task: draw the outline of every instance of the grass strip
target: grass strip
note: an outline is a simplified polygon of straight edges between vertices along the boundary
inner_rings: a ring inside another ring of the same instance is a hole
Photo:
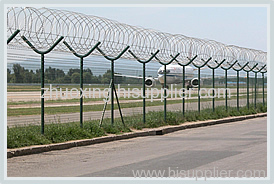
[[[182,124],[185,122],[199,121],[213,119],[218,119],[231,116],[236,116],[254,114],[258,113],[267,112],[267,107],[262,105],[261,103],[258,103],[256,108],[250,103],[250,110],[246,107],[240,107],[239,111],[234,107],[229,107],[227,112],[224,106],[216,107],[214,113],[211,108],[207,109],[203,109],[199,114],[197,111],[187,111],[183,117],[182,112],[167,112],[167,120],[165,123],[163,112],[150,112],[146,114],[146,123],[143,125],[142,114],[126,117],[124,119],[126,126],[123,126],[120,118],[116,118],[114,125],[112,125],[110,119],[105,119],[103,123],[102,127],[99,127],[99,121],[97,120],[88,121],[84,122],[84,127],[80,129],[79,122],[65,123],[54,123],[45,125],[45,134],[41,135],[39,125],[30,125],[21,127],[17,127],[7,128],[7,148],[17,148],[26,146],[47,144],[64,142],[72,140],[89,139],[102,136],[109,134],[121,134],[125,132],[130,132],[136,129],[140,130],[144,128],[154,128],[169,125],[177,125]]]

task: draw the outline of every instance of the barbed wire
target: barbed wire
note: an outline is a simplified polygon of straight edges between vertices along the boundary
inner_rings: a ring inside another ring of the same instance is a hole
[[[65,41],[78,53],[82,54],[86,52],[97,43],[101,41],[100,48],[108,56],[117,56],[126,46],[130,46],[130,50],[140,59],[145,60],[158,50],[157,58],[163,62],[169,62],[172,55],[180,54],[177,60],[182,63],[188,62],[191,57],[197,56],[193,62],[198,65],[202,65],[205,60],[212,58],[208,64],[214,66],[225,58],[226,62],[222,65],[229,65],[236,60],[242,65],[249,61],[249,67],[253,66],[257,63],[261,66],[265,65],[267,60],[267,53],[259,50],[244,48],[232,45],[226,45],[213,40],[208,40],[188,37],[183,35],[165,33],[150,29],[124,24],[111,20],[105,18],[78,13],[69,11],[45,8],[21,7],[13,7],[8,8],[7,19],[7,27],[8,37],[13,34],[15,30],[19,29],[21,37],[23,34],[39,50],[47,50],[60,36],[64,36]],[[28,47],[24,41],[18,37],[10,43],[10,47]],[[69,52],[68,48],[63,44],[58,44],[54,50],[61,52]],[[135,59],[127,51],[122,57],[126,59]],[[91,54],[101,55],[97,50]]]

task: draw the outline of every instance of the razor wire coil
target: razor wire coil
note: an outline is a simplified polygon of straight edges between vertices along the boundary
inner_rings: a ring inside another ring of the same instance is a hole
[[[7,19],[7,36],[12,35],[15,30],[19,29],[21,37],[23,35],[30,40],[38,50],[45,50],[51,46],[60,36],[64,36],[66,41],[76,52],[81,54],[86,53],[92,46],[101,41],[100,48],[107,56],[114,57],[118,55],[123,49],[129,46],[131,51],[141,60],[145,60],[151,57],[151,53],[155,53],[158,50],[157,58],[163,62],[169,62],[172,55],[180,54],[177,60],[182,63],[188,62],[191,57],[198,56],[193,62],[197,65],[201,65],[210,58],[212,58],[208,64],[213,67],[225,59],[223,66],[229,66],[237,59],[239,66],[249,62],[249,68],[258,63],[258,67],[266,64],[267,58],[267,53],[259,50],[244,48],[232,45],[226,45],[213,40],[208,40],[188,37],[183,35],[165,33],[150,29],[124,24],[104,18],[69,11],[44,8],[22,7],[12,7],[8,8]],[[10,47],[28,47],[24,41],[18,37],[10,43]],[[69,52],[68,48],[63,44],[58,44],[54,51]],[[131,53],[127,52],[121,57],[127,59],[134,59]],[[101,55],[97,50],[91,54]]]

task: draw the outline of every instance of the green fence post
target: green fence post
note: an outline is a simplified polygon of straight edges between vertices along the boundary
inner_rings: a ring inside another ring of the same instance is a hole
[[[111,89],[111,123],[113,127],[114,123],[114,98],[113,100],[114,96],[114,92],[113,94],[114,91],[113,91],[115,87],[114,88],[115,83],[114,78],[114,61],[118,60],[129,48],[131,46],[127,46],[117,57],[113,58],[109,57],[98,47],[95,48],[106,58],[106,59],[111,61],[111,78],[112,82]],[[121,112],[120,109],[119,111]],[[122,119],[122,114],[121,117]]]
[[[41,71],[40,75],[41,87],[41,97],[44,97],[44,55],[45,54],[41,53]],[[44,98],[41,98],[41,134],[44,134]]]
[[[145,125],[146,119],[146,99],[145,96],[146,98],[145,89],[145,79],[146,75],[145,70],[146,72],[146,65],[145,67],[146,63],[143,63],[143,78],[142,82],[143,92],[142,91],[143,95],[143,122]]]
[[[80,127],[83,128],[83,98],[82,94],[83,86],[83,57],[81,57],[80,60]]]
[[[226,112],[228,109],[228,99],[227,94],[228,96],[227,91],[227,87],[228,89],[227,83],[228,79],[227,81],[227,71],[231,69],[238,61],[239,60],[235,60],[234,63],[233,63],[227,68],[226,68],[222,66],[221,67],[224,71],[225,69],[225,89],[226,87],[225,94],[225,100]]]
[[[249,91],[250,81],[249,72],[253,71],[254,68],[257,67],[258,63],[256,64],[251,68],[248,66],[249,70],[246,70],[244,67],[243,69],[246,73],[247,71],[247,106],[249,110],[249,102],[250,104],[249,99]],[[253,94],[253,90],[252,91],[252,96]],[[253,87],[251,88],[253,89]],[[252,97],[253,99],[253,96]]]
[[[83,67],[84,63],[84,59],[82,56],[80,59],[80,127],[83,128],[83,96],[82,92],[83,88],[83,75],[84,65]]]
[[[253,81],[252,86],[253,86],[252,91],[252,101],[255,108],[255,74],[254,72],[254,77],[252,81]]]
[[[200,66],[198,69],[198,111],[200,114],[200,95],[201,97],[200,90],[200,79],[201,81],[200,74]]]
[[[214,113],[215,109],[215,96],[214,98],[215,94],[215,69],[212,69],[212,85],[213,91],[212,106],[212,110]]]
[[[75,50],[71,47],[69,45],[66,41],[63,41],[63,42],[68,48],[76,57],[80,58],[80,127],[83,128],[83,98],[82,94],[83,86],[83,62],[84,58],[90,55],[96,48],[97,47],[100,45],[100,42],[99,42],[91,49],[85,54],[83,55],[77,54]]]
[[[227,71],[229,70],[225,70],[225,89],[226,87],[225,96],[225,100],[226,112],[228,109],[228,98],[227,95],[228,97],[227,90],[228,86],[227,83],[228,79],[227,78]]]
[[[242,67],[239,69],[235,69],[233,66],[233,71],[234,69],[237,73],[237,109],[239,112],[239,73],[241,70],[245,70],[244,69],[249,63],[248,61],[246,64],[242,66],[238,63],[238,66]]]
[[[192,63],[198,56],[197,55],[192,58],[193,59],[188,58],[189,61],[185,64],[180,63],[177,59],[174,60],[178,63],[177,64],[183,67],[183,71],[181,72],[183,72],[182,77],[182,83],[184,91],[185,93],[185,67]],[[185,114],[185,95],[183,92],[182,105],[182,111],[184,117]],[[173,57],[172,55],[169,56]]]
[[[247,72],[247,106],[249,110],[249,72]]]
[[[213,91],[212,106],[213,113],[215,110],[215,96],[214,98],[215,94],[215,69],[219,68],[226,60],[227,59],[223,59],[219,64],[215,59],[215,61],[217,64],[217,66],[213,67],[208,64],[207,65],[211,70],[212,68],[212,86],[214,90]]]
[[[200,69],[206,65],[207,65],[207,64],[212,58],[211,57],[206,61],[205,62],[202,58],[202,60],[204,63],[200,66],[199,66],[194,63],[192,63],[194,67],[195,66],[197,69],[198,67],[198,111],[200,114],[200,79],[201,81],[200,76]]]
[[[44,51],[40,51],[35,48],[27,39],[26,37],[22,36],[21,37],[33,50],[35,52],[41,55],[41,97],[45,96],[44,95],[44,64],[44,55],[52,51],[57,45],[64,37],[62,35],[48,50]],[[44,134],[44,98],[41,98],[41,134]]]
[[[183,74],[182,76],[183,78],[183,82],[182,83],[184,92],[183,93],[182,104],[182,108],[183,116],[185,116],[185,66],[183,66],[183,72],[182,70]]]
[[[146,71],[145,64],[151,61],[159,52],[159,50],[158,50],[153,54],[152,55],[149,59],[145,61],[141,61],[130,49],[129,52],[138,62],[139,62],[143,64],[143,75],[142,79],[143,93],[143,98],[142,96],[143,100],[143,122],[145,125],[146,119],[146,106],[145,91],[145,81],[146,77],[145,72]]]
[[[265,81],[264,78],[264,73],[262,73],[262,78],[263,84],[262,82],[263,88],[262,87],[263,93],[262,91],[263,95],[263,106],[265,106],[265,101],[264,88],[265,87],[264,82]]]
[[[114,79],[115,81],[114,76],[114,61],[115,60],[111,59],[111,78],[112,82],[111,89],[111,123],[113,127],[114,123],[114,90],[113,92],[115,83]]]
[[[237,71],[237,109],[239,112],[239,71]]]
[[[257,94],[257,73],[255,73],[255,86],[254,84],[255,89],[253,90],[255,90],[254,99],[254,106],[256,109],[256,104],[257,98],[256,100]]]
[[[166,122],[167,106],[166,108],[167,104],[166,98],[166,66],[170,64],[171,63],[176,60],[176,59],[180,54],[179,52],[176,56],[171,59],[168,63],[165,63],[161,62],[155,55],[155,59],[158,60],[159,63],[163,65],[164,65],[164,120],[166,124]]]
[[[167,104],[166,97],[167,99],[166,92],[167,87],[166,84],[166,65],[164,65],[164,120],[166,123],[166,118],[167,106],[166,108]]]
[[[263,66],[257,71],[255,71],[253,70],[255,67],[252,68],[252,71],[255,73],[255,83],[254,88],[255,86],[254,92],[255,90],[254,99],[254,106],[256,109],[257,95],[257,74],[263,70],[266,66],[265,64],[264,66]],[[257,66],[258,64],[257,62],[257,65],[254,66]]]
[[[267,70],[263,72],[261,72],[263,76],[262,75],[263,79],[263,104],[265,107],[265,75],[264,75],[267,71]]]

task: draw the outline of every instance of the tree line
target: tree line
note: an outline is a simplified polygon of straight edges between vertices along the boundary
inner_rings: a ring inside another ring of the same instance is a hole
[[[44,73],[45,77],[45,83],[64,84],[80,84],[80,69],[75,69],[71,68],[67,73],[60,69],[50,67],[46,68]],[[19,64],[13,64],[12,68],[13,74],[10,69],[7,69],[7,83],[41,83],[41,69],[33,70],[26,69]],[[103,75],[95,76],[90,69],[91,68],[87,68],[83,70],[83,82],[86,84],[109,84],[111,77],[111,70],[107,70]],[[122,77],[120,76],[115,76],[115,84],[133,84],[142,83],[142,79]],[[203,80],[203,85],[212,85],[212,78],[207,78]],[[220,78],[216,77],[215,81],[216,83],[225,84],[224,76]],[[236,82],[238,78],[234,77],[229,79],[230,82]],[[254,77],[250,77],[250,83],[254,83]],[[241,77],[239,81],[246,81],[246,78]],[[258,78],[258,83],[262,83],[261,78]],[[265,77],[265,82],[267,81],[267,77]]]
[[[45,83],[66,84],[76,84],[80,83],[80,69],[75,69],[71,68],[66,74],[62,69],[59,69],[55,68],[49,67],[45,69],[44,73],[45,79]],[[7,82],[10,83],[40,83],[41,81],[41,69],[38,69],[34,71],[32,70],[27,69],[23,67],[19,64],[13,64],[12,68],[13,72],[9,69],[7,69]],[[95,76],[89,68],[83,70],[83,82],[86,84],[107,84],[110,82],[111,76],[111,70],[107,70],[103,75]],[[140,79],[122,77],[120,76],[115,76],[115,81],[120,84],[127,83],[131,83],[135,84],[137,83],[141,83]]]

